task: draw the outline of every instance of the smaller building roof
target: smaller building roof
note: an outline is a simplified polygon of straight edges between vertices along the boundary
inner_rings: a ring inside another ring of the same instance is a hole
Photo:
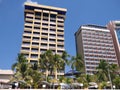
[[[0,68],[0,75],[13,75],[15,73],[11,70],[1,70]]]

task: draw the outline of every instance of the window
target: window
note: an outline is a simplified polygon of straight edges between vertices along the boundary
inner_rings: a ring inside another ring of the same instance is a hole
[[[64,37],[64,35],[56,35],[59,37]]]
[[[38,58],[38,55],[36,54],[31,54],[31,58]]]
[[[32,28],[32,26],[25,26],[25,28]]]
[[[36,42],[32,42],[32,45],[38,45],[40,44]]]
[[[38,48],[32,48],[31,51],[34,52],[38,52]]]
[[[49,39],[45,38],[41,38],[42,41],[47,41]]]
[[[23,47],[22,46],[22,50],[29,50],[31,48]]]

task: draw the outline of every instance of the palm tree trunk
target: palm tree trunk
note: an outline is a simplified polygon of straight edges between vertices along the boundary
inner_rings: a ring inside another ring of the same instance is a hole
[[[48,69],[46,69],[46,80],[47,82],[48,73]]]
[[[57,68],[55,71],[55,79],[57,79]]]

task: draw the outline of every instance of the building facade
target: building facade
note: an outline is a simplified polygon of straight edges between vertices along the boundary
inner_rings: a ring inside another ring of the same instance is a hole
[[[117,57],[119,65],[120,67],[120,21],[110,21],[107,26],[111,33],[113,40],[114,44]]]
[[[41,54],[48,50],[52,50],[54,54],[59,54],[61,55],[64,50],[64,27],[65,15],[67,10],[63,8],[54,7],[50,6],[48,6],[26,2],[25,4],[24,17],[24,30],[22,40],[21,51],[19,52],[23,53],[28,60],[29,62],[33,63],[37,62],[40,57],[40,53]]]
[[[75,34],[76,44],[76,48],[77,54],[83,55],[82,56],[84,60],[86,74],[93,74],[96,70],[96,68],[99,64],[100,60],[106,60],[110,64],[114,63],[112,64],[118,64],[118,63],[115,51],[113,42],[112,37],[110,33],[110,29],[109,31],[106,27],[94,25],[84,25],[79,28],[79,29]]]
[[[0,82],[7,83],[9,82],[12,77],[13,77],[14,73],[12,70],[1,70],[0,68]]]
[[[13,86],[9,84],[10,81],[14,74],[15,73],[11,70],[1,70],[0,68],[0,89],[8,89],[12,87]]]

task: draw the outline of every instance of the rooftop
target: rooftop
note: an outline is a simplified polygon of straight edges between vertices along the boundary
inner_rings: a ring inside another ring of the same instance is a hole
[[[0,75],[11,75],[15,73],[11,70],[1,70],[0,68]]]
[[[25,2],[24,5],[27,6],[31,6],[41,8],[52,10],[61,11],[66,12],[68,10],[64,8],[55,7],[51,6],[42,5],[35,3]]]

